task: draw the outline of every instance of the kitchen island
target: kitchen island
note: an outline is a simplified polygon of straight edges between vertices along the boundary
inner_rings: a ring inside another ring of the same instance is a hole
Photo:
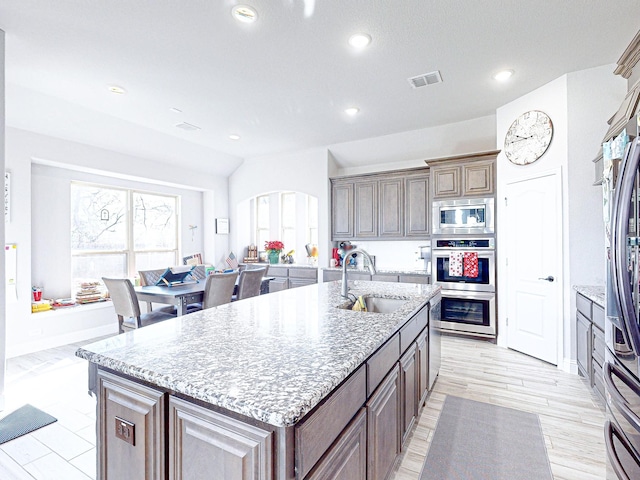
[[[90,389],[97,394],[98,478],[166,478],[193,478],[239,478],[290,479],[337,477],[383,479],[389,474],[437,373],[440,351],[433,328],[439,309],[439,286],[357,281],[350,283],[352,294],[386,299],[376,307],[390,313],[357,312],[346,309],[352,302],[340,296],[340,282],[324,283],[257,297],[188,315],[91,344],[78,350],[77,355],[90,361]]]

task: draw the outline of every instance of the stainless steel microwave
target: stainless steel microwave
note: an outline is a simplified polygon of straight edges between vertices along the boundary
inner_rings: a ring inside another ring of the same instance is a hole
[[[437,235],[444,234],[494,234],[494,198],[473,198],[471,199],[465,199],[434,201],[432,205],[432,212],[433,226],[432,233]]]

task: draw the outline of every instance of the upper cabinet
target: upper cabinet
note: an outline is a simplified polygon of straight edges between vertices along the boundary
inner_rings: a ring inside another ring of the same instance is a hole
[[[429,176],[427,168],[400,172],[394,172],[332,179],[332,240],[367,239],[395,239],[428,237],[430,221],[429,214]]]
[[[433,199],[476,197],[492,197],[495,193],[495,164],[498,151],[479,154],[460,156],[426,161],[431,167],[431,174],[433,189]]]

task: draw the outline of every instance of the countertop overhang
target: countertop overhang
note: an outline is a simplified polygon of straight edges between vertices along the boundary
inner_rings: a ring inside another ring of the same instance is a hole
[[[98,365],[174,392],[250,417],[277,427],[294,425],[352,373],[415,313],[441,290],[439,286],[365,281],[350,282],[350,293],[407,299],[404,306],[390,314],[356,312],[338,308],[348,302],[340,294],[340,282],[322,283],[259,296],[168,320],[162,323],[112,337],[80,348],[76,355]]]

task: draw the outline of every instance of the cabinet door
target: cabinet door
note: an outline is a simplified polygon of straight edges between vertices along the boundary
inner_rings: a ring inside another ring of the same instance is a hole
[[[378,214],[377,181],[368,181],[366,182],[359,182],[355,183],[355,237],[375,237],[378,233]]]
[[[325,454],[323,458],[314,469],[312,473],[305,479],[310,480],[330,480],[337,479],[360,480],[366,480],[366,409],[362,408],[347,428],[342,433],[332,448]]]
[[[175,397],[171,397],[169,403],[169,480],[194,480],[204,478],[232,480],[268,480],[273,478],[273,433],[225,416]]]
[[[354,223],[354,183],[335,183],[332,187],[332,239],[336,240],[352,238],[354,233],[353,229]]]
[[[419,237],[429,235],[430,229],[429,174],[407,178],[405,182],[405,235],[408,237]]]
[[[445,197],[460,197],[462,192],[461,187],[460,175],[461,175],[461,166],[447,166],[445,167],[432,168],[431,175],[433,176],[434,188],[434,198]]]
[[[494,191],[494,161],[489,162],[482,162],[469,164],[463,166],[463,195],[466,196],[493,195]]]
[[[166,478],[165,427],[166,396],[164,393],[112,374],[102,371],[98,371],[98,387],[97,458],[98,478],[105,480],[158,480]]]
[[[418,365],[416,361],[417,353],[416,345],[414,342],[400,360],[400,385],[401,407],[401,443],[404,445],[415,422],[417,412],[418,396]]]
[[[579,372],[588,380],[589,384],[591,384],[591,350],[592,326],[590,321],[579,312],[576,312],[576,316],[577,320],[576,327],[577,357],[577,363]]]
[[[288,285],[289,288],[293,288],[310,285],[317,283],[316,280],[312,279],[294,278],[289,278]]]
[[[271,293],[281,291],[289,288],[289,280],[286,278],[275,277],[277,278],[275,278],[269,282],[269,292]]]
[[[400,411],[399,384],[399,371],[396,365],[367,402],[367,454],[368,480],[385,480],[394,465],[396,457],[399,453],[400,449],[399,433]]]
[[[418,414],[425,402],[428,394],[429,368],[429,351],[428,335],[429,329],[425,328],[419,335],[416,342],[417,346],[418,381]]]
[[[378,185],[379,189],[379,208],[380,214],[379,237],[402,237],[404,234],[404,207],[403,203],[404,187],[404,183],[402,178],[397,178],[388,180],[381,180]]]

